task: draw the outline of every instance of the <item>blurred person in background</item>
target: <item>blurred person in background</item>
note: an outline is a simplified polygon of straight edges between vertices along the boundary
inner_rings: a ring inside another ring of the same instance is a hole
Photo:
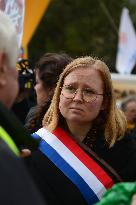
[[[28,205],[33,204],[37,205],[41,205],[45,204],[42,199],[40,194],[27,171],[22,159],[20,157],[20,151],[16,143],[20,141],[20,136],[22,136],[22,139],[25,138],[25,133],[24,128],[20,125],[18,121],[10,110],[12,105],[16,98],[18,91],[18,72],[16,69],[16,65],[18,53],[18,49],[17,36],[15,29],[11,21],[7,15],[0,11],[0,186],[1,184],[0,193],[0,203],[6,205],[12,204],[16,205],[17,204],[24,205],[24,204]],[[24,134],[24,136],[21,135]]]
[[[51,102],[52,97],[54,93],[54,90],[56,86],[59,76],[62,72],[66,65],[71,62],[72,58],[65,53],[45,53],[39,60],[36,64],[35,69],[36,81],[35,88],[37,101],[37,105],[31,108],[26,118],[25,123],[25,128],[31,133],[33,133],[42,127],[42,118],[43,120],[44,115],[48,108]]]
[[[50,106],[43,119],[43,127],[33,134],[33,137],[41,139],[39,150],[32,152],[31,156],[25,159],[28,167],[29,167],[31,173],[43,195],[47,200],[49,204],[93,204],[97,201],[100,200],[104,192],[111,187],[114,183],[122,181],[131,181],[136,180],[136,141],[130,138],[125,135],[127,124],[126,119],[124,114],[116,105],[115,97],[110,72],[106,64],[102,61],[88,56],[75,59],[69,64],[66,67],[60,76]]]
[[[16,69],[18,70],[19,75],[18,79],[19,83],[19,91],[15,101],[12,107],[12,110],[16,115],[22,123],[24,126],[26,116],[30,108],[36,104],[35,100],[34,91],[34,85],[35,79],[33,66],[31,61],[27,59],[19,59],[16,65]]]
[[[131,134],[135,139],[136,137],[136,96],[134,95],[130,96],[129,96],[124,99],[121,104],[121,108],[125,115],[127,120],[127,132],[130,133],[131,133]]]

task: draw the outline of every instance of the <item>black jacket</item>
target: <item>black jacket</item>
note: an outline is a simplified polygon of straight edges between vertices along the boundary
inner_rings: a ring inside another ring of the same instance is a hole
[[[31,157],[26,159],[26,163],[31,173],[41,192],[46,199],[48,203],[52,205],[56,203],[61,205],[61,204],[65,205],[72,204],[70,205],[78,204],[85,205],[86,203],[79,192],[79,191],[61,171],[45,156],[38,150],[32,153]],[[117,142],[114,147],[109,149],[107,145],[105,144],[103,136],[100,134],[97,139],[99,139],[95,143],[92,149],[100,158],[102,158],[119,174],[123,181],[136,181],[136,141],[129,137],[130,136],[125,136],[122,140]]]
[[[24,164],[22,160],[14,155],[14,154],[5,143],[4,141],[0,139],[0,184],[1,188],[0,195],[0,204],[7,205],[12,205],[10,204],[17,205],[31,205],[29,204],[38,205],[44,205],[47,204],[43,202],[41,195],[32,180],[28,173]]]
[[[35,132],[42,127],[42,121],[44,117],[44,116],[48,109],[50,104],[50,100],[49,102],[47,102],[43,105],[41,106],[37,105],[31,108],[28,113],[26,117],[24,126],[29,133],[31,134]]]
[[[123,180],[124,181],[135,181],[136,179],[136,141],[135,139],[131,137],[132,136],[128,134],[127,133],[123,139],[117,142],[116,143],[112,148],[108,148],[108,147],[105,143],[104,138],[100,133],[95,143],[93,149],[98,155],[111,165],[121,177]]]
[[[0,204],[7,205],[12,205],[10,204],[17,205],[32,205],[30,204],[37,205],[43,205],[47,204],[44,202],[42,197],[40,193],[28,172],[28,171],[22,159],[15,154],[10,148],[11,143],[9,139],[8,141],[4,138],[7,138],[6,135],[1,132],[0,137],[0,184],[1,188],[0,193]],[[26,133],[24,129],[13,114],[13,113],[8,110],[0,102],[0,127],[9,135],[8,139],[12,138],[10,139],[20,146],[20,145],[29,142],[29,146],[32,142],[30,136]],[[30,139],[24,139],[28,137]],[[13,138],[10,137],[13,136]]]

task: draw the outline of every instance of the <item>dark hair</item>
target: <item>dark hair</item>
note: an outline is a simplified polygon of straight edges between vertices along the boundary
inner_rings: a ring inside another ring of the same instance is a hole
[[[69,64],[72,60],[72,58],[68,55],[64,53],[47,53],[43,55],[36,64],[35,68],[35,72],[37,73],[39,78],[42,82],[45,89],[50,88],[55,88],[60,75],[68,63]],[[42,125],[42,121],[43,117],[47,110],[50,104],[50,101],[46,102],[45,103],[45,104],[40,106],[38,105],[33,109],[28,114],[26,118],[26,122],[25,126],[27,130],[31,133],[32,133],[38,130]]]
[[[72,60],[73,59],[66,54],[64,53],[57,54],[59,53],[47,53],[43,55],[36,64],[35,69],[36,72],[38,72],[39,79],[41,80],[45,89],[50,88],[56,86],[56,84],[59,78],[59,76],[68,63],[70,63]]]

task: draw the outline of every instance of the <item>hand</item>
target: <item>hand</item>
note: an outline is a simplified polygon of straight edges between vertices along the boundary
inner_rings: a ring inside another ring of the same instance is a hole
[[[133,195],[131,203],[131,205],[136,205],[136,194],[134,195]]]
[[[21,152],[21,157],[27,157],[31,155],[31,151],[28,149],[22,149]]]

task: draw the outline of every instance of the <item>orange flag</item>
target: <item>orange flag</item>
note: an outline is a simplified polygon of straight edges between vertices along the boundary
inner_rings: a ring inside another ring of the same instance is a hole
[[[50,0],[26,0],[25,3],[25,9],[24,26],[24,30],[22,44],[23,48],[26,49],[32,37],[32,36],[34,33],[42,17],[48,7],[48,6],[50,2]]]

